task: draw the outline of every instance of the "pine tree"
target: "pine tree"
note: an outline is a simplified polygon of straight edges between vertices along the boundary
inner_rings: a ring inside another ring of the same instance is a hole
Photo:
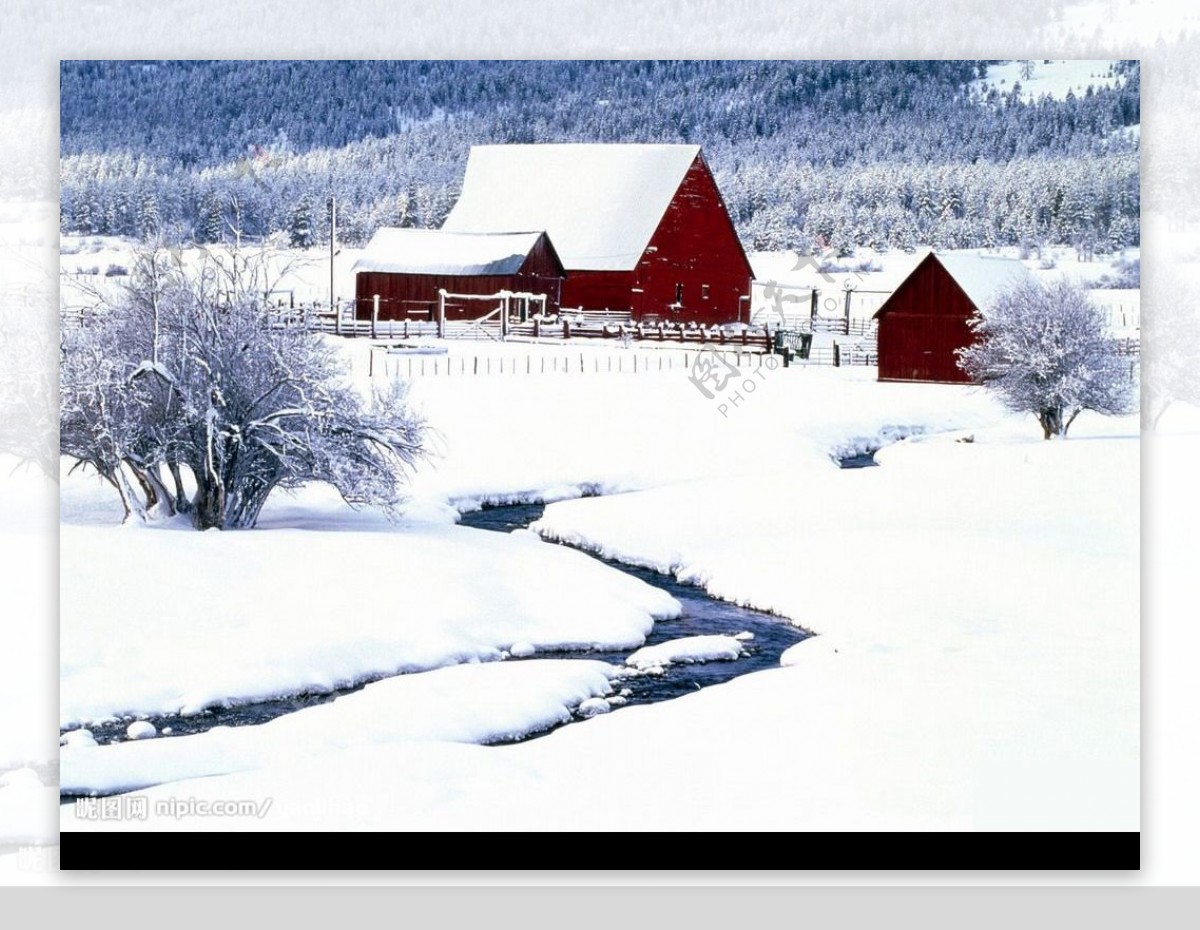
[[[288,231],[290,246],[297,248],[307,248],[312,246],[314,242],[314,236],[312,210],[310,197],[304,195],[292,213]]]

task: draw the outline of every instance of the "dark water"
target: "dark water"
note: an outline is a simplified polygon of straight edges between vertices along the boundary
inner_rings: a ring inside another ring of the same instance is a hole
[[[614,693],[625,690],[626,706],[666,700],[755,671],[778,666],[781,652],[810,635],[788,622],[759,611],[744,608],[712,598],[698,588],[680,583],[671,577],[645,569],[601,559],[614,568],[670,593],[683,605],[683,617],[657,622],[645,641],[648,646],[683,637],[698,635],[752,633],[754,638],[742,643],[746,655],[736,660],[668,666],[662,676],[636,675],[614,682]],[[148,719],[161,731],[168,726],[172,735],[195,734],[215,727],[260,724],[283,715],[332,700],[361,689],[377,676],[331,692],[309,693],[224,708],[213,708],[194,715],[165,715]],[[526,527],[542,515],[544,504],[526,504],[490,507],[463,515],[461,525],[487,531],[506,532]],[[633,649],[609,652],[576,650],[537,654],[534,658],[602,660],[621,666]],[[125,740],[129,719],[87,725],[94,738],[102,744]]]
[[[772,615],[715,599],[697,587],[678,582],[672,577],[658,572],[592,556],[612,567],[669,593],[683,605],[683,615],[677,619],[657,621],[644,645],[654,645],[674,639],[698,635],[733,635],[749,631],[755,638],[742,644],[747,654],[738,660],[671,665],[661,677],[645,676],[632,677],[615,684],[617,690],[628,689],[627,704],[648,703],[669,699],[758,670],[778,667],[781,653],[810,634]],[[541,503],[490,507],[462,515],[461,524],[475,528],[503,532],[526,527],[541,517],[545,507]],[[552,657],[598,659],[621,665],[633,649],[614,652],[577,651],[552,653]]]
[[[847,455],[837,459],[837,464],[844,469],[851,469],[876,466],[878,465],[874,457],[877,450]]]
[[[259,702],[242,703],[231,707],[214,707],[197,714],[182,715],[174,714],[146,717],[159,731],[160,735],[177,736],[204,732],[219,726],[236,726],[260,724],[280,716],[333,700],[342,695],[355,692],[384,676],[377,676],[357,681],[352,685],[326,692],[313,692],[287,696]],[[120,720],[85,725],[99,744],[127,740],[126,728],[135,718],[127,717]],[[170,734],[163,734],[164,728],[170,728]]]

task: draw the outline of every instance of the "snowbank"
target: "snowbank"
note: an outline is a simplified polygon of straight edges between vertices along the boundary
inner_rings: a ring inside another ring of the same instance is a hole
[[[62,532],[61,724],[83,723],[113,716],[200,712],[204,707],[307,691],[324,691],[372,677],[430,669],[459,662],[498,659],[508,646],[522,641],[542,652],[571,648],[633,649],[642,643],[655,618],[678,615],[679,604],[667,594],[566,548],[547,546],[527,532],[504,535],[439,525],[390,525],[377,518],[355,513],[316,488],[289,500],[281,500],[254,531],[202,533],[173,526],[137,527],[65,522]],[[80,478],[64,489],[64,519],[93,519],[92,499]]]
[[[735,637],[719,635],[700,635],[676,639],[639,649],[626,659],[627,666],[639,669],[646,669],[680,663],[698,663],[714,661],[732,661],[744,655],[741,643]]]
[[[204,733],[99,746],[69,745],[62,750],[61,786],[64,794],[114,793],[166,782],[257,768],[286,759],[297,759],[350,746],[420,740],[485,743],[517,739],[569,721],[575,708],[609,693],[615,668],[599,661],[533,660],[461,665],[374,682],[355,692],[258,725],[214,728]]]

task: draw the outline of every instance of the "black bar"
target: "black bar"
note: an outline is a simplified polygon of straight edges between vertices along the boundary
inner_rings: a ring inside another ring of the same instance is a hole
[[[1134,871],[1140,869],[1140,832],[1051,833],[1008,832],[916,833],[862,833],[801,833],[781,866],[799,870]],[[297,833],[237,833],[235,842],[221,845],[217,861],[202,855],[192,833],[147,833],[64,832],[61,836],[60,867],[64,870],[93,870],[270,869],[299,870],[357,868],[365,858],[348,855],[347,846],[318,839],[312,843],[299,842]],[[538,864],[515,866],[507,833],[477,834],[469,848],[487,868],[500,861],[514,867],[539,868]],[[687,867],[687,850],[703,851],[702,868],[713,868],[712,847],[705,843],[692,843],[679,847],[671,868]],[[612,835],[615,842],[627,842],[629,834]],[[455,865],[459,869],[481,867],[477,863]],[[744,846],[726,846],[731,852]],[[663,835],[656,834],[656,847]]]

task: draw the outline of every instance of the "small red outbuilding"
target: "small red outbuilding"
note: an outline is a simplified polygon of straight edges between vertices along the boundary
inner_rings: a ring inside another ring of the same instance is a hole
[[[441,289],[453,294],[489,295],[505,291],[546,295],[546,311],[557,311],[565,272],[552,243],[544,232],[476,234],[405,228],[385,228],[378,230],[354,267],[356,282],[356,314],[359,319],[371,319],[375,295],[380,297],[379,320],[434,319]],[[448,317],[480,315],[479,307],[448,299],[446,309]]]
[[[985,311],[998,292],[1030,277],[1029,271],[1018,260],[974,254],[937,254],[930,252],[911,272],[875,314],[878,325],[879,380],[960,383],[970,381],[957,364],[956,350],[970,345],[974,338],[967,322],[979,311]]]

